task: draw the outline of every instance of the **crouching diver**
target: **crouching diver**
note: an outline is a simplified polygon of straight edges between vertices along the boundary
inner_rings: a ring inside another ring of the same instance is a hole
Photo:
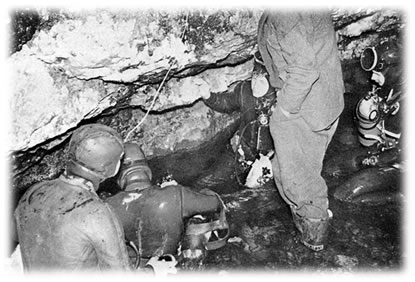
[[[125,145],[125,154],[118,178],[118,183],[122,191],[114,196],[104,199],[111,206],[123,225],[126,239],[138,253],[136,267],[143,267],[151,257],[159,257],[174,261],[180,256],[180,250],[185,258],[195,253],[196,249],[202,251],[219,248],[225,244],[228,237],[228,226],[225,215],[225,207],[219,195],[209,190],[203,190],[199,193],[176,183],[158,186],[151,183],[152,173],[148,166],[143,152],[137,143],[128,141]],[[219,218],[210,222],[199,224],[190,223],[186,225],[188,219],[196,215],[209,215],[213,217],[218,216]],[[214,237],[215,232],[218,236]]]
[[[401,129],[402,111],[405,107],[403,91],[404,79],[401,56],[402,48],[400,42],[389,40],[378,45],[367,47],[363,52],[360,59],[361,66],[365,71],[370,72],[373,88],[360,99],[356,105],[356,117],[359,136],[359,143],[369,152],[357,157],[356,161],[359,170],[352,175],[343,183],[335,189],[334,197],[342,201],[360,204],[376,205],[396,202],[400,202],[405,199],[400,187],[402,174],[406,169],[401,157],[403,148],[401,140]]]
[[[42,271],[49,270],[58,271],[67,270],[71,271],[130,270],[127,250],[123,240],[124,235],[121,225],[116,216],[107,205],[102,202],[96,193],[97,188],[102,181],[115,175],[118,171],[121,158],[124,152],[123,142],[119,134],[112,128],[99,124],[88,124],[77,129],[72,135],[68,147],[66,158],[66,167],[64,173],[57,179],[41,182],[31,187],[22,197],[15,212],[17,231],[23,263],[24,271]]]
[[[383,159],[384,152],[392,150],[396,152],[394,155],[398,156],[400,151],[401,123],[402,104],[404,79],[400,53],[402,52],[399,42],[388,41],[382,43],[375,47],[367,47],[363,52],[360,59],[362,69],[371,73],[371,79],[373,83],[373,89],[361,98],[356,106],[356,116],[358,123],[359,141],[362,146],[370,148],[375,147],[372,154],[363,160],[363,164],[369,166],[374,166],[385,161],[381,159],[391,160],[390,156]]]
[[[235,153],[235,157],[236,176],[240,183],[251,188],[259,187],[273,178],[270,159],[273,154],[273,144],[269,129],[269,120],[271,113],[271,109],[276,100],[275,88],[271,87],[268,81],[269,77],[259,52],[256,52],[254,56],[254,66],[251,79],[244,81],[234,83],[225,93],[209,93],[203,98],[206,105],[216,111],[229,114],[239,110],[240,114],[240,122],[239,129],[231,140],[232,149]],[[249,171],[246,182],[239,175],[245,175]]]
[[[15,214],[19,245],[15,252],[15,256],[19,257],[20,250],[22,269],[26,272],[36,272],[49,270],[54,271],[132,271],[124,238],[123,228],[115,213],[98,196],[96,192],[101,182],[117,174],[124,151],[123,141],[118,132],[107,126],[100,124],[87,124],[75,130],[71,137],[67,150],[65,171],[59,178],[38,183],[33,186],[22,196],[16,209]],[[156,276],[164,275],[175,270],[173,264],[158,257],[152,257],[148,263],[149,273],[153,270]]]

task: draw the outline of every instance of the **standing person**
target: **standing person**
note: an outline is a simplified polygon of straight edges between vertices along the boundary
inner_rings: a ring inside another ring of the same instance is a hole
[[[107,205],[101,201],[96,193],[100,182],[116,174],[120,165],[120,160],[124,152],[123,141],[117,132],[111,128],[101,124],[89,124],[81,127],[74,132],[69,143],[67,164],[65,172],[57,179],[36,184],[29,189],[20,200],[15,213],[18,237],[25,271],[54,270],[101,270],[105,269],[130,270],[130,265],[122,227],[115,215]]]
[[[321,251],[324,247],[332,214],[329,208],[327,185],[321,175],[323,159],[327,148],[338,125],[338,119],[344,107],[343,93],[344,88],[335,32],[330,14],[318,11],[306,12],[273,12],[264,12],[259,22],[258,33],[258,46],[270,77],[270,84],[277,89],[277,102],[270,119],[270,130],[274,142],[275,154],[272,163],[274,178],[280,194],[290,206],[294,223],[300,234],[300,239],[303,244],[314,251]]]

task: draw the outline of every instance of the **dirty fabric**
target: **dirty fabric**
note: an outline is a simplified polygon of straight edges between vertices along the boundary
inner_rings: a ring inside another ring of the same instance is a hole
[[[270,84],[280,90],[277,95],[277,104],[289,113],[299,113],[314,131],[325,129],[338,118],[344,107],[343,95],[344,91],[344,86],[336,38],[331,18],[329,13],[316,12],[302,13],[273,12],[264,14],[260,20],[258,32],[258,47],[264,60],[265,65],[270,75]]]
[[[275,145],[275,156],[272,160],[272,164],[275,180],[280,193],[287,203],[296,205],[297,213],[303,216],[319,218],[325,217],[328,206],[328,200],[327,185],[321,175],[324,155],[337,127],[337,122],[328,130],[324,130],[316,133],[310,130],[308,124],[298,115],[292,115],[291,118],[286,118],[282,112],[278,108],[274,111],[271,121],[271,133],[274,139]]]
[[[109,207],[99,199],[95,192],[88,190],[86,186],[81,186],[68,182],[62,175],[61,178],[54,180],[37,184],[27,191],[20,201],[15,213],[18,235],[22,253],[23,262],[25,270],[35,270],[54,269],[58,270],[107,269],[129,269],[129,262],[122,227]]]
[[[270,12],[263,15],[259,23],[258,38],[258,45],[271,79],[271,84],[275,87],[280,89],[277,94],[277,106],[273,113],[270,123],[271,134],[274,140],[276,154],[273,161],[274,174],[279,189],[286,200],[297,207],[298,213],[304,216],[321,218],[327,216],[326,210],[328,206],[327,187],[323,179],[320,175],[325,151],[334,133],[336,126],[331,126],[340,115],[344,107],[343,95],[344,91],[341,68],[333,24],[329,13],[314,12],[302,13],[286,13]],[[283,114],[282,109],[291,114],[288,118]]]

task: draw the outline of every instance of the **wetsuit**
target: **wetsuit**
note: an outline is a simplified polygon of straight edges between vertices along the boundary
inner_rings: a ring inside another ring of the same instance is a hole
[[[142,258],[148,258],[165,254],[170,254],[175,255],[178,247],[183,235],[185,224],[185,219],[189,218],[197,214],[219,211],[221,206],[219,198],[214,195],[206,195],[201,193],[195,192],[188,188],[180,185],[173,185],[162,188],[155,185],[142,190],[123,191],[104,200],[111,206],[123,225],[125,232],[126,240],[134,242],[138,249]]]
[[[18,236],[21,249],[24,268],[26,270],[89,270],[112,269],[125,270],[130,269],[129,259],[124,239],[123,229],[115,215],[107,204],[100,200],[90,183],[81,178],[69,178],[62,176],[55,180],[39,183],[30,188],[22,197],[15,212]]]
[[[242,137],[240,140],[241,145],[247,160],[254,161],[260,152],[265,155],[273,149],[273,145],[268,125],[262,126],[256,121],[258,116],[261,112],[268,115],[271,109],[271,107],[275,102],[275,92],[273,91],[260,98],[254,97],[252,93],[251,82],[250,80],[234,84],[226,93],[212,93],[209,99],[204,100],[207,106],[216,111],[224,113],[231,113],[237,111],[241,112],[238,135]]]

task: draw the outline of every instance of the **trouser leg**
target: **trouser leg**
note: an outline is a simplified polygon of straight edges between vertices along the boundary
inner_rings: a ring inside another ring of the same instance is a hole
[[[270,128],[275,147],[275,155],[272,162],[275,181],[279,191],[284,200],[289,204],[292,212],[294,221],[301,234],[303,243],[307,245],[307,241],[312,241],[317,238],[317,242],[326,235],[327,231],[328,223],[331,218],[328,209],[328,199],[327,186],[324,180],[321,176],[322,164],[327,147],[333,136],[337,126],[337,121],[332,125],[330,129],[317,132],[312,131],[308,125],[300,115],[294,115],[287,119],[277,108],[274,112],[271,119]],[[318,244],[317,250],[319,250],[321,244]]]
[[[277,109],[272,117],[270,128],[275,146],[275,155],[272,162],[275,181],[280,192],[287,203],[296,207],[297,213],[303,216],[318,218],[322,218],[327,217],[328,202],[327,191],[327,185],[321,175],[323,160],[328,145],[331,140],[337,126],[337,122],[328,130],[313,132],[301,116],[297,115],[290,119],[284,119]]]

